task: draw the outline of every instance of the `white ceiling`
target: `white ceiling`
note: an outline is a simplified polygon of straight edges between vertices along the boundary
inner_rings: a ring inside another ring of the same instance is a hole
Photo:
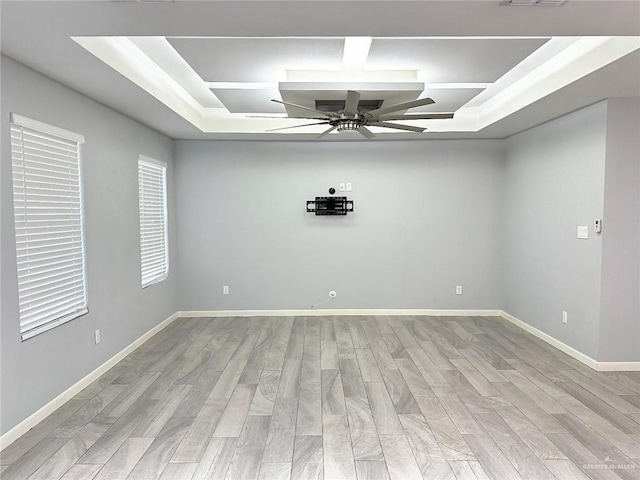
[[[315,108],[315,100],[344,100],[347,90],[359,90],[362,99],[381,100],[387,105],[431,96],[437,103],[413,109],[410,113],[455,112],[454,120],[413,120],[409,123],[429,129],[422,134],[372,129],[379,139],[452,138],[503,138],[607,97],[640,96],[640,0],[570,0],[561,7],[503,7],[499,1],[303,1],[184,1],[144,3],[133,1],[0,1],[1,52],[138,121],[175,138],[309,140],[322,131],[324,125],[267,133],[267,129],[311,123],[301,119],[282,119],[286,114],[303,117],[310,113],[269,101],[275,99]],[[363,138],[357,135],[331,133],[323,141]],[[356,52],[353,60],[344,50]]]

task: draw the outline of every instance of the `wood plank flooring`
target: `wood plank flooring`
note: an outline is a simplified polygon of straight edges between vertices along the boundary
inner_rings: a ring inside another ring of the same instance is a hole
[[[197,480],[212,479],[231,480],[352,479],[529,480],[640,479],[640,372],[598,373],[497,317],[366,317],[189,318],[177,320],[0,453],[0,477],[4,480]]]

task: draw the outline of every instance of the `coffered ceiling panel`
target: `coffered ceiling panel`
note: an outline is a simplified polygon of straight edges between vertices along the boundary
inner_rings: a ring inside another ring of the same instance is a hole
[[[372,70],[397,69],[415,69],[421,72],[421,80],[434,83],[487,83],[495,81],[546,42],[548,38],[506,38],[502,39],[464,38],[436,39],[432,38],[420,39],[383,38],[373,39],[365,68]]]
[[[285,70],[313,70],[318,68],[339,70],[342,64],[342,60],[344,40],[340,38],[329,39],[307,38],[167,38],[170,43],[204,81],[211,82],[271,82],[284,80]]]
[[[271,99],[278,99],[280,95],[277,88],[243,89],[237,89],[232,88],[228,89],[214,89],[212,90],[216,96],[223,104],[230,113],[282,113],[283,109],[282,105],[272,102]]]
[[[412,113],[429,113],[437,111],[440,112],[455,112],[466,104],[483,90],[479,88],[427,88],[420,97],[429,97],[435,99],[435,104],[427,106],[418,107],[411,110]]]

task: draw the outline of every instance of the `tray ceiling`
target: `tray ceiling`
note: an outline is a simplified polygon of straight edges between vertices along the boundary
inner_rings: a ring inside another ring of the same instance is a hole
[[[454,112],[453,120],[411,120],[412,125],[428,128],[422,134],[373,129],[379,139],[396,139],[505,136],[608,96],[640,96],[640,22],[628,18],[637,8],[629,2],[571,1],[554,8],[501,7],[498,2],[432,2],[367,2],[367,21],[363,21],[363,2],[175,2],[151,5],[126,2],[2,2],[2,52],[174,138],[312,139],[323,127],[310,127],[267,133],[270,129],[310,123],[302,118],[309,112],[270,101],[276,99],[316,109],[317,101],[343,101],[348,90],[360,91],[362,100],[381,101],[383,106],[429,97],[437,103],[412,109],[408,113]],[[332,132],[323,141],[352,137]],[[306,19],[305,29],[297,28],[293,18]],[[565,20],[576,12],[583,12],[571,24]],[[422,13],[422,28],[416,13]],[[610,10],[617,4],[620,13]]]

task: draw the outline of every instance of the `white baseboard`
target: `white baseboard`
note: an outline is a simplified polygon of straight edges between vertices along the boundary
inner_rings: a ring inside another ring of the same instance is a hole
[[[406,316],[410,315],[439,316],[502,316],[501,310],[462,310],[440,309],[301,309],[299,310],[230,310],[208,311],[181,311],[176,313],[180,317],[203,317],[207,318],[226,317],[230,317],[303,316]]]
[[[597,371],[597,366],[598,362],[590,357],[558,340],[542,331],[517,318],[506,312],[501,312],[504,319],[551,345]]]
[[[502,310],[500,314],[504,319],[528,332],[563,352],[593,369],[600,372],[613,371],[640,371],[640,362],[599,362],[570,346],[564,343]]]
[[[132,352],[154,335],[166,327],[179,317],[178,311],[144,334],[83,378],[42,407],[10,430],[0,437],[0,452],[8,446],[81,391]]]
[[[597,366],[596,370],[602,372],[625,371],[640,371],[640,362],[597,362]]]

